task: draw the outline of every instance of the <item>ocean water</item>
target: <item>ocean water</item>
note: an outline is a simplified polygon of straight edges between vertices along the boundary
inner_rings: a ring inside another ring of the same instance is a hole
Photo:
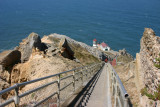
[[[0,51],[6,50],[8,49],[12,49],[16,46],[25,38],[32,32],[38,33],[42,37],[44,35],[48,35],[52,33],[64,34],[78,41],[84,42],[89,45],[92,45],[92,41],[95,37],[99,42],[106,42],[113,50],[117,50],[125,48],[131,54],[135,57],[135,55],[140,49],[140,38],[142,37],[145,26],[151,28],[155,31],[156,35],[160,35],[160,0],[0,0]]]

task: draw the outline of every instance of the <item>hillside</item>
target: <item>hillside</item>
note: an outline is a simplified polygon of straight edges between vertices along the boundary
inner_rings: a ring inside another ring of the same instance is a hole
[[[2,90],[11,86],[17,83],[19,83],[27,81],[46,76],[73,69],[74,68],[81,66],[87,65],[101,61],[102,57],[104,57],[102,52],[91,47],[83,43],[74,40],[64,35],[54,34],[50,34],[52,35],[45,36],[41,39],[39,35],[35,33],[31,33],[28,37],[23,40],[22,41],[14,50],[10,50],[0,53],[0,90]],[[41,84],[42,83],[37,83],[36,85],[32,85],[26,86],[27,87],[21,89],[22,92],[28,90],[37,86]],[[8,94],[1,97],[5,98],[4,99],[6,98]],[[48,81],[43,81],[43,83],[47,82]],[[50,81],[52,80],[47,80]]]

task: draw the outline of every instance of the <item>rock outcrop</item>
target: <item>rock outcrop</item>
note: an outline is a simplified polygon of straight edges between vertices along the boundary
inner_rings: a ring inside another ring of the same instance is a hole
[[[42,42],[45,43],[48,48],[47,50],[46,48],[46,53],[47,57],[51,57],[56,55],[65,57],[66,58],[73,60],[78,63],[87,64],[92,63],[99,62],[99,60],[104,58],[105,55],[100,51],[96,49],[94,49],[91,47],[85,44],[74,40],[64,35],[54,34],[52,34],[48,36],[44,36],[42,39]],[[95,53],[92,51],[94,53],[92,53],[88,50],[92,50],[92,49],[96,52]],[[101,53],[101,59],[99,56]],[[99,52],[100,52],[100,54],[96,53]]]
[[[141,47],[139,55],[140,57],[141,68],[144,68],[139,71],[140,72],[142,72],[143,76],[143,80],[142,80],[144,83],[146,87],[148,87],[149,92],[153,93],[155,92],[157,88],[160,83],[159,84],[160,78],[160,69],[159,69],[154,66],[155,60],[155,59],[159,57],[160,49],[160,37],[156,36],[155,35],[154,31],[153,30],[149,28],[145,28],[145,30],[142,37],[141,42]]]
[[[140,106],[145,107],[149,105],[151,106],[151,101],[154,106],[156,103],[156,102],[152,100],[149,100],[146,96],[142,96],[142,89],[146,88],[148,94],[152,94],[154,97],[154,93],[157,92],[157,89],[160,84],[160,68],[159,70],[156,66],[155,68],[156,58],[160,57],[159,55],[160,51],[160,37],[156,36],[154,31],[153,30],[149,28],[145,28],[143,35],[141,39],[140,46],[141,46],[140,51],[141,52],[136,54],[135,66],[134,73],[135,83],[138,91],[140,95],[139,96],[140,102]],[[158,101],[157,102],[158,104]]]
[[[21,53],[17,50],[8,50],[10,51],[5,51],[1,53],[0,54],[0,65],[2,65],[2,67],[6,67],[11,66],[19,62],[21,57]]]
[[[28,37],[21,42],[18,48],[19,51],[21,51],[21,56],[22,54],[21,61],[22,62],[28,61],[29,58],[32,52],[32,48],[36,48],[40,50],[42,50],[42,45],[41,40],[38,34],[35,33],[31,33]]]
[[[95,49],[95,50],[91,47],[83,43],[78,42],[66,36],[59,36],[53,37],[52,35],[48,36],[44,36],[42,39],[35,33],[31,33],[28,37],[21,42],[20,45],[13,50],[11,51],[1,53],[5,55],[2,56],[0,53],[0,89],[4,89],[17,83],[25,82],[31,80],[51,75],[65,71],[70,70],[74,68],[93,63],[99,62],[101,61],[97,58],[101,58],[104,54],[102,52]],[[52,79],[44,80],[42,84],[42,82],[38,82],[35,84],[31,84],[24,87],[21,87],[21,92],[25,92],[30,89],[33,89],[34,87],[39,86],[46,82],[55,80],[57,78],[50,78]],[[7,98],[7,96],[11,96],[12,93],[7,93],[4,98]],[[50,86],[48,90],[44,90],[43,94],[50,93],[46,92],[51,88]],[[46,97],[48,96],[47,94]]]
[[[59,44],[59,48],[61,51],[61,55],[66,58],[68,58],[72,60],[76,58],[74,58],[74,53],[72,49],[70,47],[66,39],[64,38],[62,39],[61,40]]]
[[[117,58],[117,61],[122,64],[123,64],[133,61],[133,56],[128,53],[127,52],[125,49],[121,49],[123,50],[119,50],[119,54]]]
[[[76,45],[80,45],[78,46],[82,47],[94,56],[102,60],[104,60],[106,58],[105,54],[101,51],[97,49],[95,49],[88,45],[84,43],[80,42],[79,42],[68,37],[64,35],[60,35],[55,33],[50,35],[49,34],[50,39],[55,41],[59,41],[57,40],[55,40],[55,38],[60,40],[64,38],[68,41],[68,43]]]
[[[0,79],[3,79],[4,82],[8,82],[9,84],[10,80],[10,75],[12,67],[19,62],[20,62],[21,54],[18,50],[7,50],[9,51],[5,51],[1,53],[0,54]]]
[[[134,103],[132,104],[138,105],[138,107],[142,107],[155,106],[157,102],[157,106],[159,106],[160,102],[160,101],[154,101],[150,99],[144,95],[142,97],[142,89],[147,89],[147,94],[151,96],[152,98],[155,96],[155,92],[157,92],[157,89],[160,84],[160,68],[159,70],[156,66],[155,68],[156,58],[159,58],[160,50],[160,37],[156,36],[154,31],[153,30],[149,28],[145,28],[140,44],[141,48],[140,49],[140,53],[138,53],[137,52],[135,61],[130,62],[130,64],[127,60],[126,63],[124,66],[119,65],[116,69],[119,75],[123,82],[124,79],[128,81],[124,81],[124,86],[126,87],[127,91],[132,99],[130,100]],[[123,58],[127,59],[129,58],[133,59],[126,52],[125,50],[121,50],[120,49],[118,58],[123,62]],[[134,88],[131,88],[130,85],[133,85]],[[126,56],[124,57],[119,57],[121,56]]]
[[[9,87],[11,85],[7,82],[6,82],[0,78],[0,91]]]

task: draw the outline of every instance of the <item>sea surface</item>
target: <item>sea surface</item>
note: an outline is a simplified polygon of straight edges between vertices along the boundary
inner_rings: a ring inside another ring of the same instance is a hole
[[[92,45],[92,41],[95,37],[99,42],[106,42],[113,50],[117,50],[125,48],[127,51],[135,57],[136,53],[140,51],[140,38],[142,37],[145,26],[151,28],[155,31],[156,35],[160,35],[160,0],[0,0],[0,52],[8,49],[12,49],[16,46],[18,46],[20,41],[25,38],[32,32],[36,32],[42,37],[44,35],[48,35],[52,33],[56,33],[66,35],[78,41],[84,42],[89,45]]]

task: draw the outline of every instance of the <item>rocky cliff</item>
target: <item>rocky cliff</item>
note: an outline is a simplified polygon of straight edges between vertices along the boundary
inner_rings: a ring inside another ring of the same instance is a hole
[[[104,57],[102,52],[91,47],[83,43],[74,40],[64,35],[54,34],[48,35],[50,36],[45,36],[41,39],[39,35],[36,33],[31,33],[28,37],[23,40],[22,41],[14,50],[5,51],[1,53],[0,54],[0,90],[2,90],[16,83],[19,83],[27,81],[46,76],[54,74],[68,70],[81,66],[101,61],[102,57]],[[24,91],[25,91],[31,88],[35,87],[35,85],[31,86],[26,87]],[[8,96],[6,94],[5,97],[3,96],[1,97],[5,98]]]
[[[156,104],[155,100],[160,100],[158,97],[159,95],[158,88],[160,84],[160,69],[157,68],[159,67],[154,66],[158,63],[160,63],[155,59],[160,58],[159,53],[160,55],[160,37],[155,35],[155,33],[152,29],[148,28],[145,28],[143,35],[141,39],[141,43],[140,44],[141,48],[140,49],[140,53],[137,53],[136,55],[135,78],[136,78],[135,81],[137,88],[140,94],[140,104],[144,106],[154,106],[150,104]],[[141,96],[145,93],[145,95],[147,95],[147,97],[145,96]],[[160,107],[160,104],[158,104],[159,105]],[[150,99],[152,100],[149,100]]]
[[[140,52],[136,54],[136,58],[133,62],[131,57],[130,61],[123,53],[125,53],[124,50],[120,50],[119,53],[123,55],[123,58],[120,54],[118,57],[119,62],[123,62],[124,65],[117,65],[115,68],[130,96],[130,99],[133,105],[134,106],[143,107],[156,106],[154,105],[160,106],[160,102],[155,100],[159,100],[158,95],[160,94],[158,91],[158,87],[160,84],[160,69],[154,65],[160,62],[157,62],[157,58],[160,58],[159,53],[160,55],[160,37],[155,35],[155,33],[152,29],[148,28],[145,28],[143,35],[140,42]]]
[[[156,36],[154,31],[153,30],[149,28],[145,28],[145,30],[141,39],[141,44],[140,53],[136,55],[136,65],[137,65],[136,67],[139,73],[140,84],[139,85],[140,88],[147,87],[149,92],[153,94],[156,90],[158,87],[160,79],[160,69],[158,69],[158,68],[154,66],[156,62],[156,58],[159,58],[160,48],[160,37]]]

